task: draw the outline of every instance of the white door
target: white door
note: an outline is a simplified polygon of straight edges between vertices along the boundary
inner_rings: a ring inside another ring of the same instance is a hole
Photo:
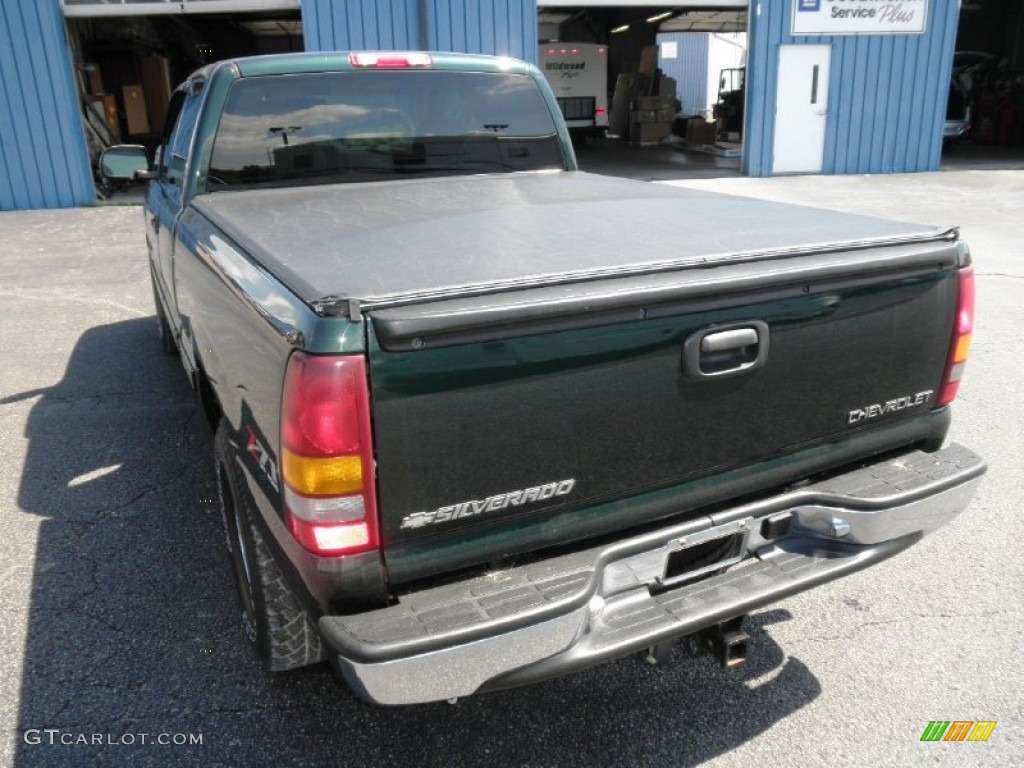
[[[780,50],[774,144],[773,173],[816,173],[822,170],[826,126],[831,45],[781,45]]]

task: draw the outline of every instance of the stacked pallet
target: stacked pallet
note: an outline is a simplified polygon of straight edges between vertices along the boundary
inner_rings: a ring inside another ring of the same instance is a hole
[[[644,96],[636,98],[630,117],[630,138],[633,143],[647,145],[659,143],[671,133],[672,122],[678,111],[678,104],[675,94],[670,95]]]

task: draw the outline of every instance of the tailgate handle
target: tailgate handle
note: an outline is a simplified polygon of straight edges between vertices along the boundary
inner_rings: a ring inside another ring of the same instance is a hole
[[[748,321],[729,325],[706,328],[691,335],[683,345],[682,367],[685,377],[693,379],[720,378],[750,372],[764,364],[769,350],[769,328],[763,321]]]
[[[701,351],[707,353],[725,351],[757,344],[758,340],[757,331],[753,328],[743,328],[734,330],[717,332],[704,336],[701,343]]]

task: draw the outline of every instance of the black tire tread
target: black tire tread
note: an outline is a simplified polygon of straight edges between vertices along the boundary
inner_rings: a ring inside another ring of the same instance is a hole
[[[248,503],[243,479],[233,458],[235,453],[230,440],[228,423],[222,419],[216,431],[215,446],[218,462],[222,462],[229,478],[233,498],[244,526],[242,535],[246,537],[253,556],[253,594],[256,616],[256,652],[264,667],[271,672],[285,671],[317,663],[328,657],[313,620],[287,582],[260,530],[253,520],[253,513]]]
[[[257,588],[262,594],[267,632],[264,663],[269,671],[284,671],[316,663],[326,658],[323,644],[313,622],[285,581],[281,572],[260,532],[248,522],[256,556],[256,573],[259,584]]]

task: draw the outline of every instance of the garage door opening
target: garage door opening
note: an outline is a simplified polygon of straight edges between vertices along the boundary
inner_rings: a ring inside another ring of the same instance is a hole
[[[538,60],[573,131],[578,161],[584,171],[651,180],[739,175],[742,159],[742,130],[745,99],[747,0],[709,2],[632,4],[620,2],[569,2],[540,3],[538,18]],[[604,77],[596,77],[588,70],[600,63]],[[605,86],[593,94],[595,81]]]
[[[66,23],[91,164],[95,170],[102,149],[115,144],[136,144],[145,146],[152,157],[161,134],[172,89],[192,72],[205,65],[222,59],[262,54],[304,51],[301,19],[297,1],[292,8],[251,12],[181,13],[176,5],[161,3],[135,4],[171,12],[142,15],[99,15],[112,8],[124,10],[125,6],[85,3],[74,4],[65,0]],[[115,197],[120,190],[97,178],[99,197]],[[214,8],[215,1],[202,4]],[[195,8],[195,3],[183,7]]]
[[[1012,0],[972,0],[961,5],[943,133],[942,168],[946,170],[981,169],[1024,169],[1024,7]]]

